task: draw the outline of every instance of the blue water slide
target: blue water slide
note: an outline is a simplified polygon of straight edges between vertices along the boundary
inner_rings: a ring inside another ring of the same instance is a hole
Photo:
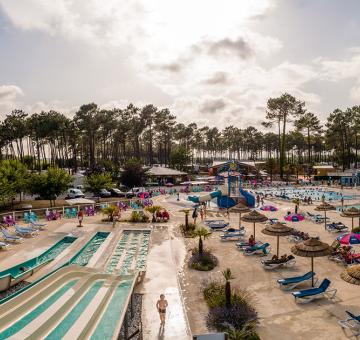
[[[209,201],[215,198],[218,198],[222,196],[222,194],[220,190],[217,190],[200,196],[195,195],[191,196],[188,196],[188,200],[195,203],[200,203]]]
[[[228,196],[222,196],[217,198],[217,205],[221,208],[230,208],[236,205],[237,202],[232,198]]]
[[[250,193],[249,192],[245,190],[240,188],[239,190],[241,195],[245,198],[247,203],[248,207],[253,208],[255,207],[255,196]]]

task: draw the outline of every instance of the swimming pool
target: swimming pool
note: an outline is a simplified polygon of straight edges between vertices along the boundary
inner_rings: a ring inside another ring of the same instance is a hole
[[[121,275],[125,275],[139,271],[144,271],[146,267],[150,236],[151,235],[149,230],[134,230],[136,231],[125,230],[122,234],[120,239],[109,260],[106,266],[105,272],[108,273]]]
[[[268,195],[274,197],[286,199],[291,200],[296,198],[303,199],[309,197],[314,201],[321,201],[324,197],[326,201],[340,201],[342,197],[345,200],[351,200],[355,198],[354,196],[350,195],[343,195],[339,192],[333,191],[327,191],[321,188],[311,188],[301,189],[284,187],[282,188],[269,188],[257,190],[256,189],[255,194],[259,194]]]

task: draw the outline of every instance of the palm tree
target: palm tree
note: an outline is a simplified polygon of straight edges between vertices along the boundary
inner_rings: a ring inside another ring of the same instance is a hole
[[[221,272],[226,282],[225,283],[225,294],[226,304],[226,308],[230,309],[231,307],[231,289],[230,280],[234,279],[234,277],[232,275],[230,268],[228,268]]]
[[[156,222],[156,218],[155,213],[161,210],[163,208],[160,206],[152,205],[154,206],[149,206],[145,208],[145,210],[152,214],[152,221],[153,223]]]
[[[203,254],[203,239],[205,239],[211,235],[211,234],[206,228],[202,227],[201,228],[197,228],[193,233],[193,237],[197,237],[199,238],[198,251],[200,256],[204,255]]]
[[[111,223],[113,220],[115,215],[119,213],[119,208],[117,206],[113,205],[109,205],[106,207],[102,208],[101,212],[106,215],[108,216],[108,219]]]

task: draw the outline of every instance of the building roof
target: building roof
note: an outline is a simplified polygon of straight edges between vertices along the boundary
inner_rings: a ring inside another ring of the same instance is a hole
[[[234,162],[240,165],[247,166],[247,167],[251,167],[255,168],[257,164],[265,164],[265,162],[261,161],[241,161],[237,160],[233,161],[229,160],[227,161],[213,161],[213,163],[211,167],[218,167],[224,165],[228,163],[230,163]]]
[[[148,174],[151,176],[170,176],[168,177],[175,176],[180,176],[187,175],[187,173],[173,169],[165,167],[159,166],[154,166],[148,170]]]
[[[333,169],[335,168],[331,165],[314,165],[313,168],[316,169]]]

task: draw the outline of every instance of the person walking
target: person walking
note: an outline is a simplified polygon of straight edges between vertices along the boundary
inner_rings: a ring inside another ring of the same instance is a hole
[[[197,208],[195,208],[192,215],[194,225],[195,223],[196,225],[196,220],[198,216]]]
[[[200,214],[201,220],[203,223],[204,217],[204,212],[202,206],[200,209]]]
[[[156,306],[157,309],[160,317],[160,321],[161,325],[163,325],[165,324],[166,314],[166,308],[168,307],[168,303],[166,299],[164,294],[161,294],[160,297],[161,298],[157,301]]]

